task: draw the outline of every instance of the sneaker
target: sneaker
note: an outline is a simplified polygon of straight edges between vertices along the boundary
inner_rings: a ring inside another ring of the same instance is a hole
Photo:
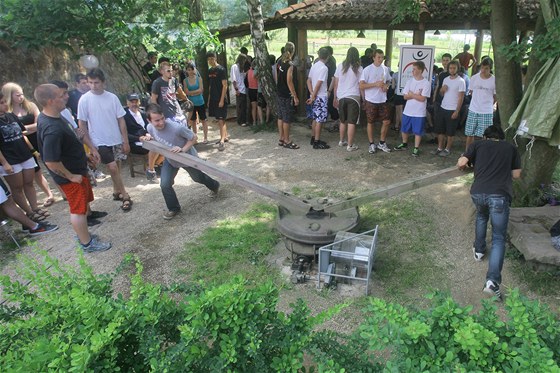
[[[449,156],[451,152],[447,149],[445,149],[441,151],[438,155],[441,157],[447,157]]]
[[[444,150],[437,148],[435,150],[431,151],[430,152],[431,155],[438,155]]]
[[[419,149],[415,147],[412,152],[412,156],[417,157],[421,154],[420,153]]]
[[[407,144],[403,143],[402,143],[397,146],[393,148],[393,150],[400,151],[404,150],[408,148]]]
[[[348,145],[347,147],[347,151],[350,152],[355,151],[359,149],[359,147],[354,144],[352,145]]]
[[[218,150],[220,151],[224,151],[225,150],[225,146],[224,142],[219,142],[218,146]]]
[[[382,143],[380,143],[376,145],[376,148],[381,150],[386,153],[390,153],[391,151],[391,150],[387,145],[386,143],[380,144]]]
[[[347,141],[346,141],[342,140],[344,141],[339,141],[338,144],[339,147],[347,146],[348,145]]]
[[[328,149],[331,147],[328,144],[322,141],[315,141],[313,145],[313,149]]]
[[[148,181],[153,182],[157,181],[157,174],[155,170],[152,170],[154,171],[148,169],[147,171],[146,169],[146,177]]]
[[[375,154],[376,150],[376,148],[375,144],[371,143],[373,144],[370,144],[368,148],[368,152],[371,154]]]
[[[476,251],[475,247],[472,247],[473,254],[474,256],[474,260],[478,262],[481,262],[485,254]]]
[[[98,169],[97,168],[94,172],[94,177],[97,179],[104,178],[106,175],[103,173]]]
[[[174,218],[174,217],[180,213],[180,209],[179,211],[174,211],[168,210],[163,213],[163,218],[166,220],[170,220]]]
[[[241,127],[245,127],[248,125],[246,123],[242,123],[241,126]]]
[[[498,284],[491,280],[487,280],[487,281],[483,290],[483,293],[487,294],[493,297],[497,297],[501,301],[502,297],[500,289]]]
[[[86,245],[80,244],[82,248],[83,251],[87,253],[100,252],[105,251],[111,248],[111,243],[107,242],[100,242],[97,236],[92,236],[90,242]]]
[[[38,225],[36,229],[26,229],[26,230],[31,236],[35,236],[45,234],[51,232],[52,232],[58,229],[58,225],[49,224],[44,222],[40,222],[42,223],[38,223]]]

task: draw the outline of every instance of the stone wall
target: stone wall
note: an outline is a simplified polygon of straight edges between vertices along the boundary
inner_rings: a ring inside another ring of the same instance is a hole
[[[0,40],[0,84],[12,81],[21,85],[27,98],[32,99],[35,87],[52,79],[57,79],[66,81],[73,88],[73,76],[80,72],[85,73],[85,69],[81,67],[77,58],[67,51],[51,48],[45,48],[41,50],[32,50],[14,49],[5,42]],[[99,67],[106,73],[106,89],[116,94],[123,99],[127,93],[135,90],[133,80],[120,64],[110,54],[97,55],[100,62]]]

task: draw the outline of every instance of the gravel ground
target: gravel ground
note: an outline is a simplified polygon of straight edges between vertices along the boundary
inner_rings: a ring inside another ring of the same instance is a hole
[[[330,191],[352,195],[453,166],[464,145],[462,139],[456,142],[454,151],[448,159],[429,155],[432,145],[424,144],[422,156],[415,158],[406,152],[368,154],[365,128],[359,126],[357,135],[359,150],[351,153],[337,146],[338,134],[325,131],[323,137],[333,147],[329,150],[313,150],[309,143],[310,131],[304,123],[293,125],[293,141],[302,146],[298,151],[277,147],[277,132],[254,132],[228,122],[231,139],[224,152],[218,152],[216,145],[197,145],[201,157],[222,166],[289,193],[294,189]],[[131,178],[126,166],[122,173],[128,190],[134,202],[132,211],[125,213],[121,211],[119,202],[112,201],[111,179],[102,180],[94,190],[96,198],[92,208],[110,213],[92,231],[113,243],[113,248],[105,253],[86,254],[87,260],[99,274],[113,271],[127,253],[136,253],[144,265],[144,277],[149,281],[167,284],[178,280],[175,257],[182,251],[184,243],[192,240],[218,220],[234,217],[256,202],[270,202],[268,198],[223,181],[219,196],[213,199],[204,186],[193,183],[184,170],[178,173],[175,187],[184,212],[171,221],[162,220],[164,204],[158,184],[149,183],[144,177]],[[462,304],[479,304],[487,262],[475,263],[471,256],[474,211],[465,182],[456,179],[411,191],[418,198],[430,200],[425,211],[419,211],[419,217],[431,216],[435,220],[434,245],[439,248],[433,254],[449,268],[449,286],[455,298]],[[50,254],[65,263],[75,265],[77,257],[73,232],[70,226],[66,203],[57,196],[57,202],[49,209],[52,215],[50,221],[61,226],[57,232],[40,237],[37,241],[37,247],[49,250]],[[282,293],[280,307],[285,310],[296,297],[304,297],[315,313],[354,294],[354,290],[344,289],[326,294],[317,293],[314,283],[296,287]],[[357,314],[345,313],[332,320],[332,325],[342,330],[352,327]],[[504,268],[504,281],[508,287],[512,277],[507,259]],[[387,142],[393,147],[400,142],[397,133],[391,131]],[[15,260],[2,268],[4,274],[14,275]],[[383,295],[383,289],[374,283],[371,289],[371,295]],[[280,244],[275,261],[281,262],[286,253]],[[210,139],[217,139],[217,127],[210,122]],[[116,291],[126,293],[126,283],[117,280]],[[21,249],[25,255],[32,255],[30,247]]]

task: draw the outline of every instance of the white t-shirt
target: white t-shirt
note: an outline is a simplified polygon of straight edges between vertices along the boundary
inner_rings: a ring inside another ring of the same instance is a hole
[[[478,114],[493,114],[494,98],[496,91],[495,78],[492,74],[489,79],[483,79],[479,72],[470,79],[469,91],[472,91],[472,98],[468,109]]]
[[[414,93],[418,93],[419,91],[422,96],[429,98],[431,93],[431,85],[429,81],[424,78],[420,80],[416,80],[413,76],[406,83],[403,92],[403,96],[409,92]],[[427,100],[421,101],[414,99],[409,99],[406,103],[403,113],[404,114],[410,117],[426,117],[426,110]]]
[[[360,96],[359,83],[363,68],[360,66],[356,75],[351,66],[344,74],[343,69],[343,64],[338,64],[334,77],[338,79],[337,93],[337,97],[339,100],[346,97],[356,96]]]
[[[446,85],[448,88],[443,97],[441,107],[446,110],[451,110],[456,111],[459,98],[459,92],[465,92],[466,88],[466,84],[463,78],[457,76],[453,79],[449,76],[444,79],[442,86]]]
[[[245,73],[241,72],[238,65],[234,64],[231,68],[231,79],[232,83],[237,81],[237,86],[240,94],[246,94],[246,88],[244,82],[245,77]]]
[[[390,83],[391,81],[390,71],[385,65],[375,66],[375,64],[371,64],[364,69],[361,76],[360,81],[364,81],[366,83],[373,83],[381,81],[385,83]],[[385,103],[387,100],[387,93],[377,86],[372,88],[365,89],[365,99],[372,103]]]
[[[124,143],[120,130],[118,119],[124,117],[125,112],[117,96],[112,93],[105,91],[101,94],[97,95],[89,91],[80,98],[78,105],[78,120],[87,121],[90,138],[95,146],[112,146]]]
[[[311,81],[312,88],[314,92],[317,82],[322,81],[322,83],[317,93],[317,97],[327,97],[327,90],[328,68],[322,61],[318,60],[311,68],[308,77]]]

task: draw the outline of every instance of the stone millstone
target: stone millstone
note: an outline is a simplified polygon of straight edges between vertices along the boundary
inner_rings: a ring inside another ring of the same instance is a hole
[[[322,206],[332,202],[325,198],[319,198],[311,204],[313,208],[310,212],[304,215],[291,213],[286,207],[278,206],[278,219],[277,223],[278,229],[284,236],[293,241],[310,245],[325,245],[333,242],[338,231],[350,231],[357,226],[359,219],[359,212],[357,207],[355,207],[334,213],[326,213],[320,210]]]

